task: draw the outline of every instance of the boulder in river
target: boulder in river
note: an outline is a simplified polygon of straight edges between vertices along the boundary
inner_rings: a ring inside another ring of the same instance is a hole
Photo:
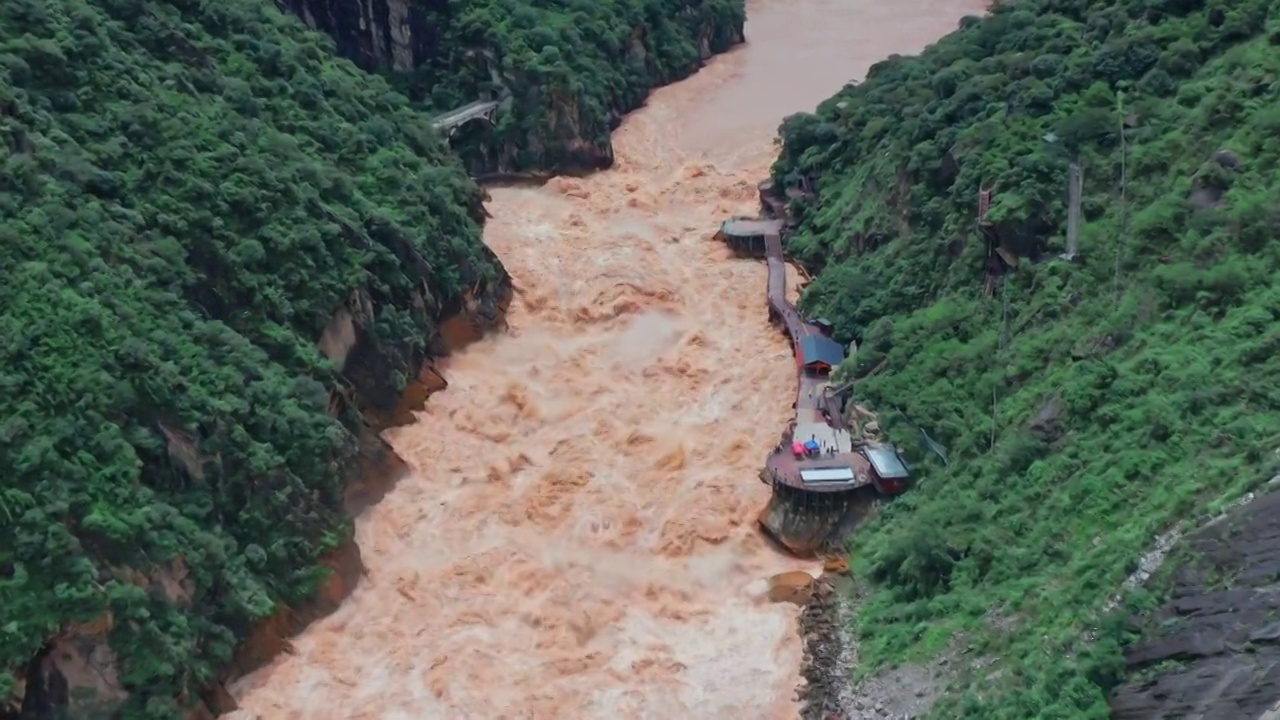
[[[804,571],[793,571],[778,574],[770,578],[768,596],[770,602],[791,602],[798,605],[806,605],[811,599],[815,582],[813,576]]]

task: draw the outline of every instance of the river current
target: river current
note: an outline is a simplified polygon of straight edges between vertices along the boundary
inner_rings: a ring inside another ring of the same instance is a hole
[[[412,423],[385,435],[413,471],[357,520],[357,539],[369,574],[340,609],[293,639],[293,651],[230,688],[241,705],[230,720],[614,719],[696,720],[796,718],[801,651],[794,606],[766,603],[767,578],[778,572],[818,567],[777,553],[760,535],[755,522],[769,495],[755,474],[790,417],[795,369],[784,334],[767,322],[764,264],[734,258],[711,237],[721,219],[757,212],[757,189],[777,151],[772,138],[784,115],[809,109],[892,53],[914,53],[984,7],[978,0],[748,0],[747,43],[681,83],[659,90],[614,133],[616,167],[584,179],[557,178],[540,188],[493,188],[485,239],[509,269],[517,288],[508,332],[487,337],[441,364],[450,388],[433,396]]]

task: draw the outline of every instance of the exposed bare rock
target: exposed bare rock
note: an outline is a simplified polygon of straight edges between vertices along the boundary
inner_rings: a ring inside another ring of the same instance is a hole
[[[1111,704],[1116,720],[1155,720],[1159,718],[1197,717],[1207,720],[1251,720],[1274,716],[1280,703],[1280,551],[1280,493],[1273,492],[1228,513],[1225,517],[1187,536],[1175,551],[1175,558],[1185,553],[1186,559],[1173,575],[1168,601],[1150,617],[1135,618],[1133,624],[1142,631],[1142,639],[1125,650],[1129,681],[1114,693]]]
[[[851,581],[846,577],[826,573],[814,583],[812,597],[801,617],[801,631],[805,646],[803,676],[805,683],[800,692],[803,705],[802,720],[903,720],[923,717],[945,689],[946,658],[927,664],[909,664],[887,670],[855,683],[853,679],[858,663],[857,641],[853,630],[855,603]]]
[[[1243,169],[1244,164],[1241,158],[1236,153],[1223,149],[1215,152],[1212,160],[1227,170],[1237,171]]]
[[[1027,426],[1029,431],[1043,441],[1052,442],[1060,438],[1065,431],[1062,426],[1062,418],[1065,412],[1065,405],[1059,397],[1055,396],[1046,401]]]
[[[488,47],[453,48],[450,30],[466,9],[459,4],[441,0],[275,0],[278,6],[302,19],[310,27],[332,37],[340,54],[366,70],[408,73],[428,68],[439,73],[443,64],[474,82],[486,77],[490,85],[502,88],[516,116],[535,114],[543,120],[541,128],[521,137],[508,137],[463,159],[474,175],[519,170],[525,154],[538,158],[538,168],[554,168],[563,173],[587,172],[613,165],[614,153],[608,131],[619,125],[624,114],[640,107],[648,89],[677,80],[697,70],[708,58],[745,40],[741,18],[735,21],[703,13],[699,2],[691,0],[677,13],[699,53],[673,64],[659,50],[671,40],[642,22],[631,31],[628,45],[609,60],[631,67],[643,68],[646,87],[640,91],[612,92],[604,109],[568,93],[545,95],[530,90],[546,83],[505,61],[506,48]],[[412,84],[430,89],[435,79],[424,79]]]
[[[449,12],[448,0],[423,0],[417,3],[406,0],[277,0],[277,4],[299,16],[311,27],[333,37],[340,53],[366,70],[389,69],[400,71],[410,70],[436,52],[441,40],[441,29],[431,22],[432,18]]]
[[[358,585],[365,572],[360,550],[350,534],[342,543],[320,560],[320,564],[331,571],[318,590],[313,600],[304,606],[296,608],[282,607],[269,617],[256,625],[238,649],[227,674],[228,678],[240,677],[264,666],[281,652],[293,652],[290,639],[312,622],[333,613]]]
[[[777,574],[770,579],[768,598],[771,602],[791,602],[797,605],[806,605],[812,597],[815,582],[813,576],[804,571],[794,571]]]
[[[128,697],[119,678],[116,655],[106,640],[113,623],[111,615],[105,615],[90,623],[70,625],[48,643],[42,652],[27,666],[21,716],[27,718],[56,717],[58,712],[81,720],[109,720]]]
[[[1243,162],[1239,156],[1229,150],[1219,150],[1210,157],[1192,177],[1192,187],[1189,198],[1192,203],[1201,208],[1212,208],[1220,205],[1226,192],[1230,187],[1237,172],[1243,169]]]

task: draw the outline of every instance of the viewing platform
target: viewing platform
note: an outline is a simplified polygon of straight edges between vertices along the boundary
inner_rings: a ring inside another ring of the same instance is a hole
[[[891,496],[905,491],[909,478],[908,469],[894,447],[873,443],[855,437],[844,417],[842,404],[830,382],[830,374],[845,358],[845,348],[831,338],[831,323],[821,318],[808,319],[787,299],[784,237],[791,225],[785,217],[785,203],[768,182],[760,185],[764,218],[735,217],[724,222],[716,236],[741,255],[764,256],[768,267],[766,296],[771,318],[783,323],[795,354],[797,377],[795,417],[768,458],[760,477],[774,487],[774,498],[760,521],[789,548],[800,553],[810,552],[826,539],[854,504],[856,492],[871,487],[878,495]]]
[[[762,256],[766,254],[766,237],[772,234],[780,237],[784,223],[780,220],[736,217],[722,223],[720,232],[725,242],[737,252],[748,255]]]

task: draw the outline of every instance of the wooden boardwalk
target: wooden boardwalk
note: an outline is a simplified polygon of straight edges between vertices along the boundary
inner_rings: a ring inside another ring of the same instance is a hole
[[[873,483],[868,458],[853,448],[854,443],[828,379],[808,373],[804,370],[801,354],[805,337],[822,334],[815,326],[805,321],[797,307],[788,300],[786,292],[786,266],[783,236],[786,226],[784,201],[762,186],[762,201],[773,218],[731,220],[722,226],[722,238],[737,250],[751,253],[763,250],[768,270],[766,294],[771,316],[781,321],[787,332],[796,357],[797,379],[796,416],[767,460],[765,475],[771,482],[810,492],[824,493],[843,492]],[[852,480],[805,483],[802,470],[852,470]],[[797,458],[792,450],[792,442],[816,440],[823,446],[823,453],[817,457]]]

